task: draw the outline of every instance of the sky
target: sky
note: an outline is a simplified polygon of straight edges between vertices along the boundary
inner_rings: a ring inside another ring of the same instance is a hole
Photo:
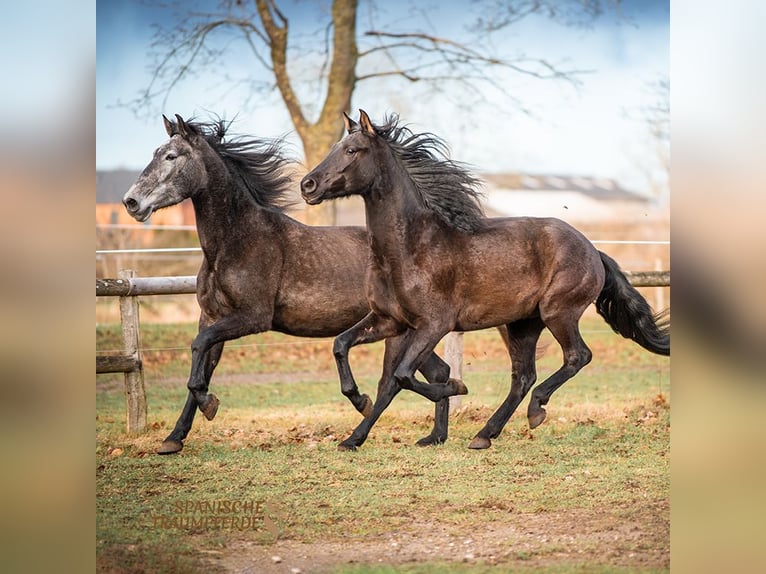
[[[655,165],[655,149],[640,111],[657,100],[649,85],[661,78],[669,78],[669,2],[632,0],[622,3],[620,18],[611,11],[587,28],[565,27],[543,18],[526,19],[492,40],[499,53],[513,54],[523,50],[530,57],[541,58],[590,72],[579,77],[582,85],[577,89],[561,82],[518,76],[503,79],[507,88],[532,111],[529,116],[495,94],[485,90],[486,103],[472,103],[470,109],[450,94],[426,94],[416,85],[390,80],[358,85],[351,108],[364,108],[375,121],[394,111],[415,130],[436,133],[449,144],[453,159],[468,163],[479,172],[519,172],[610,177],[637,193],[647,192],[648,174]],[[99,0],[97,4],[97,74],[96,85],[97,169],[142,169],[150,160],[153,150],[166,139],[160,113],[206,118],[212,113],[235,121],[232,132],[271,137],[286,134],[301,156],[300,142],[278,97],[253,98],[242,89],[225,84],[218,75],[203,71],[171,93],[164,105],[158,100],[149,115],[138,116],[120,103],[133,99],[150,82],[150,48],[155,24],[172,22],[170,11],[150,2]],[[466,0],[446,0],[429,4],[392,0],[378,4],[381,19],[397,29],[416,27],[436,35],[461,40],[466,39],[465,26],[480,5]],[[290,19],[290,31],[303,40],[322,37],[317,27],[324,2],[308,0],[281,0],[279,4]],[[269,81],[269,74],[245,51],[232,58],[226,73]],[[361,1],[357,29],[367,29],[369,14]],[[427,20],[412,16],[412,5],[427,8]],[[308,59],[289,63],[307,68],[313,63]]]

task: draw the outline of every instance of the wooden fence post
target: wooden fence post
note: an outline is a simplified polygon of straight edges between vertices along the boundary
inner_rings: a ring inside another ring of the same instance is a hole
[[[127,433],[132,436],[145,431],[147,416],[147,405],[145,393],[143,372],[140,347],[139,308],[138,297],[130,295],[119,296],[120,313],[121,317],[124,352],[135,357],[138,368],[125,372],[125,387],[127,418]],[[118,273],[118,278],[128,280],[135,277],[135,271],[121,269]]]
[[[463,365],[463,332],[451,332],[444,338],[444,350],[445,360],[450,367],[450,377],[462,381],[463,377],[462,369]],[[456,395],[449,398],[450,413],[461,406],[461,395]]]

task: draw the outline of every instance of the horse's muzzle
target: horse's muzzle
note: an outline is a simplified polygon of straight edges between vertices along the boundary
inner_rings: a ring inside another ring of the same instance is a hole
[[[125,207],[128,214],[138,221],[142,222],[148,219],[152,212],[151,206],[142,208],[140,202],[130,196],[130,190],[124,197],[122,202]]]
[[[300,187],[301,189],[301,194],[305,202],[310,205],[320,204],[323,198],[321,192],[319,192],[317,182],[312,178],[307,175],[301,181]]]

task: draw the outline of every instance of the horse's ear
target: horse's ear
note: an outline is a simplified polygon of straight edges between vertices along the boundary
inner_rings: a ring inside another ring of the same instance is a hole
[[[366,132],[370,135],[376,135],[375,129],[368,115],[364,110],[360,109],[360,123],[362,131]]]
[[[350,117],[346,112],[343,112],[345,128],[348,134],[353,131],[358,129],[358,124],[352,119]]]
[[[167,132],[169,137],[171,137],[176,134],[178,133],[178,132],[175,125],[163,114],[163,121],[166,131]]]
[[[182,137],[187,138],[192,135],[192,131],[187,125],[179,114],[175,114],[177,121],[178,130],[177,131]]]

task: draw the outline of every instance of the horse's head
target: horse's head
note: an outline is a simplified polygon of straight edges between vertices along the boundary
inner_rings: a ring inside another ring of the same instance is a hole
[[[377,133],[366,112],[360,110],[360,123],[355,122],[344,113],[344,118],[347,134],[342,140],[335,144],[325,159],[301,180],[301,190],[304,200],[311,205],[318,204],[327,199],[363,193],[368,189],[379,172],[376,157],[376,148],[379,144]]]
[[[139,221],[145,221],[156,210],[176,204],[193,195],[195,191],[204,186],[206,171],[199,152],[200,146],[205,144],[204,137],[178,115],[176,115],[177,122],[172,122],[163,115],[164,124],[170,139],[156,150],[151,161],[145,168],[123,198],[123,202],[129,214]]]

